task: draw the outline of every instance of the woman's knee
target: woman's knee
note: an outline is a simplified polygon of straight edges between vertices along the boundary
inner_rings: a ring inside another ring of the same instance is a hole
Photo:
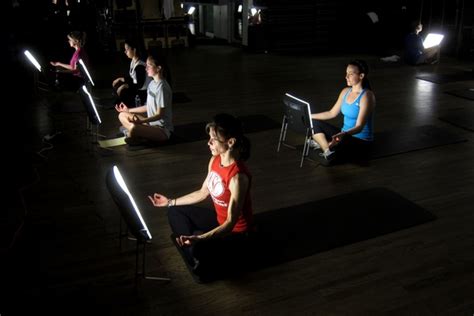
[[[128,121],[129,113],[125,112],[120,112],[118,115],[118,119],[122,122],[124,122]]]
[[[187,222],[186,207],[172,207],[167,210],[167,214],[168,222],[170,225],[173,231],[175,232],[175,230],[182,226],[182,224]]]
[[[138,133],[137,134],[136,124],[132,123],[130,123],[128,130],[130,138],[131,137],[136,137],[141,135],[137,135]]]

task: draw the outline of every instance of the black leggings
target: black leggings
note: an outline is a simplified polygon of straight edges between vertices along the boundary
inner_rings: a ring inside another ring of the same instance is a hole
[[[244,254],[248,251],[250,244],[250,234],[246,233],[233,233],[221,238],[214,238],[209,240],[196,242],[191,246],[186,246],[179,248],[189,267],[197,274],[217,274],[222,273],[221,269],[229,270],[229,265],[236,264],[240,266],[242,261],[249,258]],[[173,233],[173,238],[183,235],[198,235],[210,231],[219,225],[217,221],[216,214],[214,210],[193,206],[176,206],[170,208],[168,212],[168,220]]]
[[[336,158],[339,160],[367,159],[371,149],[372,142],[360,139],[351,135],[345,135],[340,143],[336,146],[330,149],[336,152]],[[328,142],[332,141],[332,136],[337,134],[341,132],[341,129],[334,126],[324,121],[313,120],[313,130],[315,134],[322,133],[324,134]]]
[[[71,91],[76,92],[86,83],[83,77],[73,75],[72,73],[60,72],[55,70],[51,70],[46,73],[48,84],[53,87],[62,91]]]
[[[171,207],[168,212],[168,218],[170,226],[174,234],[178,236],[181,235],[189,235],[200,234],[212,230],[220,224],[218,224],[215,211],[210,209],[193,206],[179,206]]]
[[[137,90],[132,87],[130,87],[122,89],[120,94],[119,96],[117,92],[120,87],[125,84],[125,82],[121,82],[113,86],[115,100],[116,98],[115,103],[118,104],[122,102],[127,105],[127,107],[131,108],[136,106],[135,101],[135,97],[137,94]]]

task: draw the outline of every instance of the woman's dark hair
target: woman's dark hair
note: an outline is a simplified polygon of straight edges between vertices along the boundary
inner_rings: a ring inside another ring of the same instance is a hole
[[[161,66],[160,74],[162,78],[163,78],[167,81],[170,86],[172,86],[172,82],[171,73],[168,64],[167,64],[165,56],[162,55],[155,52],[149,52],[148,54],[148,58],[153,60],[155,66]]]
[[[415,20],[410,23],[410,28],[411,32],[416,32],[420,24],[421,26],[422,24],[420,20]]]
[[[135,52],[138,57],[142,56],[141,55],[142,50],[143,50],[141,46],[143,45],[139,45],[138,41],[132,38],[129,38],[124,41],[124,44],[127,44],[130,48],[135,49]]]
[[[86,33],[84,32],[76,31],[72,31],[67,35],[71,38],[78,41],[81,47],[85,45],[86,41]]]
[[[361,73],[365,74],[364,78],[362,80],[362,86],[364,89],[368,89],[371,90],[371,86],[369,81],[368,79],[369,69],[368,65],[364,60],[356,59],[349,62],[348,65],[354,66],[358,68],[359,73]]]
[[[211,127],[213,128],[217,135],[224,137],[225,141],[231,138],[236,138],[235,146],[234,144],[233,149],[238,151],[238,160],[246,161],[250,156],[250,149],[251,145],[249,139],[244,136],[241,121],[235,117],[229,114],[221,113],[214,116],[213,121],[206,125],[206,131],[209,135]]]

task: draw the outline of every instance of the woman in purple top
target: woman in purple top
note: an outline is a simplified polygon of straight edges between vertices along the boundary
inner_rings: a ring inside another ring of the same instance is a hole
[[[369,71],[367,63],[362,60],[353,60],[347,65],[345,78],[348,86],[341,91],[336,102],[330,110],[318,113],[312,114],[314,135],[310,147],[322,151],[319,155],[322,165],[328,165],[337,156],[341,158],[353,158],[367,154],[373,139],[373,117],[375,106],[375,98],[374,94],[371,90],[367,76]],[[343,114],[344,119],[343,128],[338,128],[324,121],[335,118],[339,113]]]
[[[86,33],[77,31],[71,31],[67,36],[70,47],[75,48],[75,51],[71,58],[70,62],[68,64],[57,61],[51,61],[50,64],[56,68],[56,73],[63,73],[72,74],[74,77],[69,76],[61,78],[66,82],[61,85],[69,86],[75,88],[79,88],[80,84],[84,84],[83,76],[79,70],[78,65],[79,59],[83,59],[87,63],[87,58],[83,47],[85,44]]]

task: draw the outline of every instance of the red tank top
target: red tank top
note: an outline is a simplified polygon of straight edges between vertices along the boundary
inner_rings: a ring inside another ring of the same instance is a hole
[[[245,164],[241,161],[237,161],[230,165],[225,167],[221,166],[221,158],[219,154],[213,160],[208,181],[208,188],[214,204],[217,215],[217,220],[220,226],[224,223],[227,217],[229,201],[230,201],[231,193],[229,189],[229,183],[233,176],[239,173],[245,174],[249,180],[249,187],[247,192],[241,192],[246,195],[242,211],[232,232],[243,232],[248,231],[251,229],[253,221],[253,213],[250,196],[250,190],[251,176]]]

